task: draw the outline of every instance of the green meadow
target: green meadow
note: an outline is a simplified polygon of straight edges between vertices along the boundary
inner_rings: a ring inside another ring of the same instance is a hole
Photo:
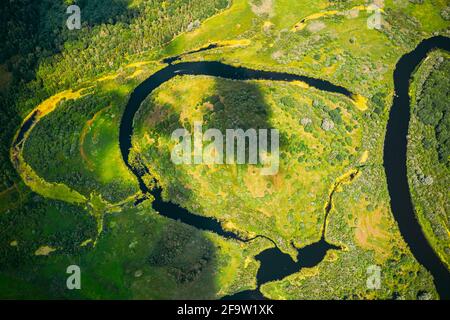
[[[448,53],[441,51],[434,51],[429,57],[416,71],[411,87],[412,109],[411,125],[409,129],[408,152],[408,173],[409,183],[417,216],[428,240],[446,265],[450,265],[450,252],[449,247],[450,241],[448,220],[450,209],[448,185],[450,181],[449,144],[445,135],[448,135],[449,118],[445,114],[448,91],[448,83],[444,79],[449,76],[450,57]]]

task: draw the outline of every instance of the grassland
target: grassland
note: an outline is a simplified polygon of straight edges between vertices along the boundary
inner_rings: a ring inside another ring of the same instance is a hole
[[[150,207],[144,205],[137,209],[131,209],[133,196],[137,191],[134,179],[124,167],[118,145],[118,125],[124,104],[131,89],[140,81],[161,67],[157,64],[147,62],[131,64],[120,73],[103,76],[85,85],[84,96],[61,93],[46,100],[33,111],[39,110],[39,116],[19,148],[11,151],[18,164],[17,168],[27,186],[44,198],[29,192],[20,183],[21,191],[16,193],[17,186],[0,194],[4,206],[1,225],[5,227],[0,254],[3,260],[1,288],[2,297],[43,298],[166,299],[187,298],[210,299],[256,288],[256,273],[260,264],[252,257],[273,244],[261,238],[246,244],[226,240],[214,234],[196,231],[192,228],[157,216]],[[65,268],[74,262],[86,270],[82,293],[72,293],[65,288]],[[134,188],[121,194],[117,190],[118,183],[130,183]],[[20,205],[15,207],[10,199],[23,193],[25,198],[20,200]],[[66,121],[70,114],[77,116],[73,124]],[[27,207],[33,208],[29,216],[23,215]],[[70,219],[59,216],[65,211]],[[23,263],[20,269],[16,269],[18,262]],[[63,150],[70,150],[66,157]],[[34,272],[36,263],[39,273]]]
[[[329,80],[340,84],[369,98],[378,91],[389,91],[392,86],[392,72],[396,61],[401,54],[412,49],[419,40],[432,34],[430,30],[443,32],[449,25],[440,15],[441,9],[446,7],[445,1],[425,1],[424,6],[406,1],[385,1],[383,20],[383,27],[381,31],[368,29],[367,20],[371,13],[362,10],[354,15],[351,9],[366,4],[362,1],[330,2],[325,0],[312,3],[305,1],[294,2],[287,0],[274,1],[269,14],[255,14],[248,0],[236,0],[229,9],[203,23],[201,27],[193,32],[183,34],[175,39],[162,51],[161,55],[172,55],[210,43],[236,39],[245,39],[250,41],[249,45],[231,49],[220,48],[215,51],[202,54],[196,59],[221,60],[232,64],[249,66],[258,69],[267,69],[296,72]],[[299,21],[314,14],[321,14],[332,11],[339,13],[313,20],[323,23],[325,27],[319,30],[304,29],[296,32],[291,30]]]
[[[449,24],[439,14],[446,4],[439,1],[427,1],[423,6],[404,1],[386,1],[383,10],[383,27],[381,31],[367,29],[367,19],[371,13],[360,9],[357,15],[350,10],[362,2],[352,1],[343,4],[317,3],[313,6],[306,2],[284,5],[283,1],[277,1],[270,14],[252,15],[252,7],[245,1],[236,1],[230,9],[207,21],[195,32],[178,36],[161,54],[170,55],[179,53],[181,48],[197,48],[208,42],[218,43],[234,38],[246,40],[245,45],[235,48],[224,47],[185,58],[191,60],[220,60],[233,64],[268,70],[292,71],[323,78],[343,85],[367,99],[368,107],[358,120],[362,126],[359,140],[354,141],[359,151],[353,156],[351,165],[357,166],[357,154],[363,161],[360,177],[349,186],[345,186],[337,193],[327,230],[328,239],[348,249],[331,253],[328,260],[313,270],[305,270],[282,281],[264,285],[262,290],[267,297],[288,299],[299,298],[395,298],[421,299],[437,297],[430,276],[424,268],[418,265],[402,240],[390,211],[382,164],[383,133],[386,121],[388,105],[393,93],[392,75],[395,64],[400,55],[410,50],[422,39],[437,31],[446,34]],[[181,97],[179,101],[165,100],[166,93],[147,102],[157,108],[174,110],[177,115],[173,120],[183,122],[185,104],[193,106],[192,117],[202,116],[202,105],[205,101],[198,98],[198,92],[207,93],[206,80],[200,84],[194,78],[175,85],[171,97]],[[316,222],[296,233],[295,242],[301,246],[318,236],[318,228],[326,191],[335,179],[352,167],[348,164],[334,174],[322,167],[320,172],[327,172],[327,184],[316,183],[313,189],[322,187],[321,201],[310,202],[297,192],[298,198],[316,209]],[[204,190],[194,194],[197,203],[208,197],[209,190],[214,190],[209,203],[205,201],[204,208],[216,198],[215,203],[224,201],[216,186],[213,168],[201,175],[215,184],[196,184],[196,175],[192,172],[185,181],[189,188],[170,198],[188,203],[193,189]],[[367,267],[371,265],[382,265],[382,290],[368,290],[365,283]],[[308,28],[295,32],[291,30],[300,20],[315,14],[320,15],[319,21],[325,26],[320,28]],[[217,217],[230,227],[240,231],[240,223],[232,220],[229,210]],[[165,140],[159,136],[155,139],[149,134],[147,143],[164,150]],[[201,204],[190,209],[210,216],[215,210],[205,210]],[[244,182],[238,180],[239,196],[249,193]],[[281,223],[282,234],[288,235],[293,226]],[[251,16],[252,28],[244,32],[240,29],[242,25],[248,25]],[[162,181],[173,174],[167,170],[161,176]],[[282,220],[281,210],[277,208],[275,220]],[[307,217],[293,216],[300,221],[309,221]],[[184,87],[193,85],[189,93],[184,93]],[[331,11],[339,12],[334,15],[321,15]],[[278,243],[283,250],[290,250],[282,245],[278,236]],[[257,231],[267,231],[259,227],[265,223],[259,223]],[[156,158],[156,152],[151,152],[153,162]],[[282,131],[285,123],[277,122]],[[296,202],[291,198],[282,204]],[[235,203],[244,204],[240,197]],[[271,116],[280,114],[274,111]],[[227,190],[233,189],[227,184]]]
[[[244,244],[225,240],[213,234],[197,231],[192,228],[177,222],[172,222],[160,217],[148,207],[131,208],[109,215],[105,219],[104,231],[93,248],[93,242],[85,241],[96,236],[96,221],[77,206],[33,196],[25,207],[33,208],[33,215],[27,214],[23,209],[13,210],[8,214],[1,214],[0,220],[4,229],[0,238],[3,244],[0,251],[2,262],[2,274],[0,284],[2,298],[26,298],[30,299],[47,298],[118,299],[164,299],[186,298],[211,299],[238,291],[256,288],[255,278],[258,264],[252,257],[272,244],[266,240],[260,239],[248,244]],[[65,284],[66,275],[65,270],[71,264],[78,264],[82,271],[82,291],[67,291]],[[14,219],[10,218],[14,214]]]
[[[249,237],[261,234],[272,238],[282,250],[294,254],[291,241],[300,246],[319,240],[324,218],[324,206],[327,200],[330,186],[346,169],[357,164],[360,158],[361,130],[357,123],[361,113],[349,99],[292,84],[283,84],[265,81],[242,82],[191,76],[177,78],[163,85],[148,98],[139,112],[135,124],[134,149],[145,158],[147,165],[162,184],[167,197],[198,213],[218,219],[227,227]],[[280,170],[275,176],[261,176],[257,165],[172,165],[170,158],[170,151],[174,143],[171,139],[171,132],[180,124],[190,131],[195,121],[202,121],[204,129],[217,128],[225,132],[225,128],[277,128],[280,132]],[[334,129],[327,132],[320,127],[324,119],[335,119]]]

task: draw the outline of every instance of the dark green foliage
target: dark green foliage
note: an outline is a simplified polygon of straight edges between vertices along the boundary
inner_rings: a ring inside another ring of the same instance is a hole
[[[423,123],[434,127],[437,143],[437,150],[440,162],[449,164],[450,148],[450,110],[449,106],[450,96],[450,84],[448,80],[450,76],[450,59],[446,59],[433,70],[424,84],[420,95],[417,99],[418,101],[416,110],[416,114]]]
[[[169,41],[175,35],[186,28],[192,21],[209,17],[219,9],[226,8],[228,0],[199,1],[177,0],[172,1],[154,0],[146,1],[133,8],[129,8],[130,0],[101,1],[95,0],[82,0],[75,2],[81,8],[82,29],[70,31],[65,24],[68,17],[66,10],[68,6],[64,1],[45,0],[41,1],[30,0],[9,1],[1,7],[0,12],[2,30],[7,31],[1,33],[0,63],[7,62],[9,68],[14,74],[16,79],[33,80],[35,63],[45,62],[44,71],[39,73],[45,82],[49,81],[48,76],[52,77],[50,86],[60,86],[62,82],[69,86],[81,78],[97,74],[104,71],[115,69],[124,62],[124,56],[136,54],[161,45]],[[52,56],[62,52],[64,56],[58,55]]]
[[[175,224],[165,231],[148,258],[148,263],[153,266],[166,267],[170,275],[175,279],[177,283],[184,283],[196,280],[205,269],[212,267],[214,260],[214,248],[212,243],[203,238],[200,233],[184,226]]]
[[[217,93],[224,99],[221,101],[216,98],[212,98],[216,103],[212,112],[208,115],[209,119],[206,125],[210,128],[217,128],[223,132],[227,129],[241,129],[246,130],[250,128],[257,129],[269,129],[271,126],[267,123],[270,116],[268,108],[258,87],[252,84],[244,84],[240,83],[235,85],[225,85],[219,82],[217,85]]]
[[[69,16],[65,11],[69,5],[64,0],[17,0],[1,2],[0,11],[0,64],[6,66],[7,71],[12,73],[12,81],[8,88],[0,91],[0,105],[1,123],[0,139],[1,143],[0,158],[1,167],[0,190],[11,186],[17,177],[9,161],[9,147],[14,131],[20,123],[20,119],[41,101],[64,88],[75,88],[79,83],[103,72],[114,71],[128,62],[125,57],[143,53],[170,41],[175,35],[185,30],[192,21],[205,19],[228,5],[228,0],[175,0],[171,1],[155,0],[143,1],[138,6],[129,8],[130,0],[114,0],[110,1],[88,0],[72,1],[81,7],[82,29],[70,31],[66,26],[66,21]]]
[[[12,185],[13,181],[17,179],[17,174],[9,160],[9,143],[6,143],[12,140],[13,133],[14,128],[15,130],[15,126],[19,121],[18,116],[9,108],[2,104],[2,99],[0,97],[0,124],[1,128],[0,133],[0,191],[6,189]]]

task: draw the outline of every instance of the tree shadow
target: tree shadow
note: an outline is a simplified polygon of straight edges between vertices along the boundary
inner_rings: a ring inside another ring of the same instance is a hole
[[[154,246],[146,261],[149,266],[163,271],[163,277],[167,277],[167,282],[165,285],[161,284],[161,288],[157,288],[159,295],[158,299],[212,299],[217,298],[217,294],[219,290],[215,277],[218,266],[217,251],[216,245],[209,239],[205,237],[204,233],[190,226],[177,222],[168,222],[163,228],[160,238]]]
[[[189,186],[192,178],[188,174],[183,174],[170,158],[170,151],[152,147],[146,149],[144,145],[145,150],[140,156],[141,164],[150,168],[149,172],[157,172],[159,176],[164,177],[164,181],[157,181],[162,187],[155,187],[151,193],[155,198],[152,204],[153,208],[163,216],[186,223],[190,226],[183,227],[191,232],[178,234],[173,226],[163,234],[161,240],[157,243],[153,253],[148,257],[148,263],[154,266],[169,267],[169,272],[175,280],[180,289],[179,294],[189,293],[184,289],[198,286],[191,281],[197,281],[202,286],[197,288],[199,296],[191,295],[176,296],[180,298],[199,298],[201,293],[206,297],[215,297],[220,288],[216,288],[217,258],[214,244],[202,236],[200,230],[211,231],[226,238],[244,240],[234,233],[224,230],[221,225],[197,204],[196,195]],[[249,129],[272,129],[270,122],[271,112],[260,90],[256,84],[249,82],[226,80],[218,80],[215,84],[213,93],[205,96],[197,106],[189,106],[195,109],[202,109],[203,117],[203,131],[210,129],[219,129],[224,135],[226,129],[241,129],[245,131]],[[153,138],[167,140],[171,138],[172,132],[179,128],[183,128],[192,133],[193,124],[185,119],[180,119],[182,112],[173,108],[169,105],[159,105],[152,96],[149,96],[136,116],[135,121],[135,131],[141,135],[148,131]],[[238,165],[246,168],[248,164]],[[185,77],[188,82],[190,77]]]

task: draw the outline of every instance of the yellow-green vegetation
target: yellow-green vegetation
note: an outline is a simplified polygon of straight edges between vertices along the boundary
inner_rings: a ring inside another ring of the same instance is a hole
[[[192,299],[196,298],[211,299],[243,290],[254,289],[256,285],[256,273],[260,265],[253,257],[259,252],[273,245],[269,241],[261,238],[246,244],[230,241],[206,232],[201,232],[182,224],[160,217],[147,206],[125,210],[119,213],[114,213],[105,217],[105,229],[94,248],[89,244],[83,245],[83,240],[95,234],[95,225],[78,208],[59,202],[47,201],[40,197],[37,202],[42,208],[36,211],[40,215],[31,217],[19,213],[13,225],[4,214],[0,218],[3,226],[8,227],[0,238],[2,242],[8,240],[8,246],[2,246],[3,263],[0,284],[2,297],[26,297],[29,292],[34,293],[33,298],[136,299]],[[65,269],[72,264],[78,264],[83,270],[83,290],[67,290],[65,286]],[[14,259],[18,255],[22,256],[20,270],[14,269]],[[38,266],[40,273],[32,272]],[[11,285],[12,279],[20,284]]]
[[[245,237],[268,235],[282,250],[297,259],[294,246],[303,247],[320,239],[325,224],[325,239],[343,249],[330,251],[319,265],[262,286],[262,294],[273,299],[395,299],[399,298],[420,299],[438,298],[430,274],[415,260],[401,236],[391,212],[382,163],[384,133],[393,91],[393,70],[398,59],[423,39],[435,34],[449,35],[448,0],[387,0],[374,2],[382,7],[382,29],[368,29],[367,20],[373,13],[365,0],[336,1],[322,0],[241,0],[177,1],[128,1],[83,8],[87,22],[75,37],[60,28],[61,3],[53,1],[39,28],[32,22],[2,20],[8,27],[6,52],[0,52],[0,100],[2,107],[0,211],[0,298],[42,298],[135,299],[216,298],[255,288],[259,264],[254,257],[274,244],[262,237],[245,243],[231,240],[161,217],[151,207],[151,198],[137,206],[132,205],[140,193],[135,179],[120,157],[118,130],[121,116],[132,90],[149,76],[165,66],[156,60],[216,44],[218,48],[182,56],[183,61],[215,60],[256,69],[283,71],[323,79],[351,90],[354,99],[317,90],[300,82],[234,81],[202,76],[179,76],[159,87],[143,104],[135,120],[131,163],[139,154],[163,187],[163,197],[198,214],[218,219],[225,228]],[[261,176],[257,165],[209,165],[175,166],[170,160],[172,130],[182,127],[190,129],[197,119],[207,128],[277,128],[280,132],[280,170],[275,176]],[[443,260],[449,265],[448,169],[437,156],[434,130],[412,116],[408,163],[411,189],[417,213],[428,239]],[[435,52],[417,72],[412,89],[413,102],[440,57],[447,61],[449,55]],[[65,290],[67,265],[77,264],[83,269],[83,290]],[[375,291],[366,286],[368,266],[381,266],[381,288]],[[36,110],[36,120],[19,144],[10,149],[11,139]],[[17,12],[13,1],[5,12]],[[324,219],[327,205],[331,205],[326,225]],[[421,183],[431,176],[434,184]],[[434,146],[429,150],[422,137]]]
[[[326,214],[330,212],[333,208],[333,200],[335,193],[342,191],[343,187],[347,184],[351,183],[356,178],[357,178],[360,173],[359,169],[353,168],[348,171],[336,179],[335,181],[329,189],[328,198],[324,206],[324,211]],[[324,221],[322,232],[324,234],[326,234],[327,220]],[[361,157],[364,157],[364,153],[363,156]]]
[[[450,183],[449,132],[448,97],[449,88],[448,81],[450,74],[450,56],[447,52],[434,51],[422,64],[415,74],[410,90],[412,105],[408,144],[408,178],[416,213],[422,227],[429,242],[445,264],[450,268],[450,227],[449,223],[450,205],[449,199],[450,191],[448,187]]]
[[[25,118],[24,123],[36,112],[36,119],[27,131],[19,144],[11,149],[11,157],[26,184],[34,191],[38,193],[44,193],[51,198],[73,202],[84,202],[91,193],[93,183],[104,187],[99,193],[105,192],[104,197],[111,201],[118,201],[137,192],[133,176],[128,171],[122,161],[118,145],[118,127],[123,105],[127,98],[130,91],[142,77],[158,69],[160,65],[153,63],[143,62],[128,65],[123,71],[110,75],[101,77],[92,82],[85,85],[86,89],[81,89],[77,91],[64,91],[53,96],[44,101]],[[115,185],[119,188],[126,188],[118,198],[106,191]],[[84,185],[91,175],[96,180],[87,187]],[[74,169],[81,173],[80,177],[73,176]],[[40,175],[35,172],[33,167],[39,171]],[[59,136],[53,132],[58,130]],[[54,180],[49,183],[45,180]],[[63,174],[67,174],[66,180]],[[85,191],[81,193],[75,190]]]
[[[16,61],[25,62],[22,56],[13,57],[9,62],[14,70],[13,87],[23,86],[17,94],[11,91],[2,100],[10,109],[2,110],[2,118],[11,122],[2,130],[2,169],[5,149],[21,177],[15,177],[10,171],[3,175],[0,196],[1,217],[0,252],[1,257],[0,288],[2,298],[215,298],[256,287],[256,273],[259,266],[253,257],[273,244],[261,237],[247,244],[221,238],[157,216],[147,204],[131,209],[137,190],[136,181],[124,165],[118,146],[118,126],[128,95],[135,86],[162,66],[157,62],[142,59],[143,51],[151,57],[158,52],[147,50],[168,41],[180,31],[195,28],[196,22],[226,7],[227,1],[180,1],[161,2],[134,1],[122,9],[120,1],[96,6],[94,15],[90,6],[83,8],[84,18],[98,26],[84,28],[62,46],[61,39],[68,38],[64,31],[52,29],[51,22],[67,17],[53,17],[54,12],[62,12],[60,3],[52,3],[49,10],[43,10],[53,19],[42,18],[44,33],[57,34],[58,39],[50,39],[63,54],[50,58],[52,48],[34,40],[47,38],[32,33],[27,36],[31,47],[39,51],[28,54],[25,68],[28,73],[16,67]],[[65,267],[74,263],[80,265],[83,272],[83,292],[67,291],[65,285]],[[35,121],[25,134],[22,141],[12,149],[4,141],[10,141],[21,122],[25,123],[33,114],[37,115]],[[0,19],[9,24],[7,36],[15,35],[8,44],[20,44],[20,51],[27,52],[19,29],[14,32],[15,21]],[[10,74],[2,69],[2,89],[10,84]],[[239,40],[220,43],[230,47],[246,44]],[[33,29],[32,22],[36,19],[29,19],[25,32]],[[21,85],[37,74],[38,80]],[[2,51],[0,57],[8,59],[9,52]],[[122,16],[105,19],[111,12]],[[14,2],[5,10],[16,11]],[[40,62],[37,70],[31,70],[35,61]],[[138,12],[128,15],[128,9]],[[40,61],[42,51],[46,61]],[[57,93],[67,87],[74,88]]]
[[[53,199],[64,200],[70,203],[83,203],[86,199],[82,195],[62,184],[54,183],[50,183],[39,177],[33,169],[24,161],[22,153],[24,144],[29,135],[29,131],[33,128],[36,122],[34,122],[23,136],[22,141],[17,141],[17,144],[12,146],[10,152],[11,160],[24,181],[30,188],[36,192],[39,192],[45,196]],[[75,92],[71,91],[64,91],[44,101],[33,110],[28,117],[25,118],[24,123],[30,119],[32,115],[36,114],[35,120],[38,121],[43,117],[54,111],[58,104],[64,99],[78,99],[81,95],[81,89]],[[15,136],[14,140],[18,140],[19,130]]]
[[[117,142],[118,137],[117,133],[119,112],[109,112],[109,107],[106,107],[95,114],[91,119],[87,121],[80,136],[79,145],[80,153],[86,165],[91,172],[92,170],[102,183],[109,184],[115,181],[131,181],[133,179],[125,166],[121,164],[122,160],[119,148]]]
[[[197,213],[216,218],[229,228],[248,237],[261,234],[272,238],[282,250],[294,254],[291,241],[300,246],[319,240],[324,218],[323,206],[327,200],[330,185],[347,167],[355,165],[360,157],[361,129],[358,125],[360,112],[349,99],[292,84],[266,81],[254,81],[242,82],[203,77],[177,77],[164,84],[149,97],[140,110],[135,123],[134,150],[144,157],[144,161],[161,183],[167,197]],[[215,127],[223,132],[229,128],[277,128],[280,133],[280,170],[276,175],[262,176],[257,165],[175,165],[171,162],[170,155],[175,142],[171,140],[171,132],[180,126],[192,131],[194,121],[202,121],[204,130]],[[324,121],[331,123],[330,128],[322,128]]]
[[[356,106],[364,112],[359,124],[364,123],[360,140],[356,140],[359,153],[361,169],[357,188],[362,190],[358,196],[349,191],[337,194],[337,203],[332,210],[327,235],[337,244],[344,244],[347,250],[331,254],[333,263],[328,262],[318,266],[303,286],[291,280],[289,285],[283,282],[262,286],[265,296],[277,298],[425,298],[436,297],[429,274],[415,262],[399,233],[390,211],[382,166],[382,148],[387,106],[393,93],[392,75],[394,66],[400,55],[409,50],[422,39],[434,32],[446,33],[449,25],[440,14],[447,4],[439,1],[426,1],[424,6],[406,1],[385,1],[383,11],[383,27],[380,31],[367,29],[367,19],[371,13],[363,10],[349,10],[363,4],[357,0],[344,3],[315,2],[314,6],[307,2],[276,1],[271,12],[255,16],[249,1],[234,1],[230,9],[210,19],[195,32],[181,35],[170,44],[164,54],[178,54],[186,48],[191,49],[234,37],[251,41],[247,46],[230,49],[223,47],[188,57],[195,60],[221,60],[232,64],[249,66],[253,68],[292,71],[327,79],[345,86],[358,94]],[[190,79],[172,86],[172,95],[157,91],[154,100],[146,103],[156,107],[153,119],[150,112],[145,115],[151,119],[145,127],[150,127],[161,117],[168,116],[173,112],[163,113],[167,106],[177,114],[172,121],[178,120],[186,105],[191,107],[191,116],[203,116],[205,108],[196,91],[205,92],[205,83]],[[197,206],[185,205],[195,212],[210,215],[216,214],[217,202],[223,202],[229,199],[203,180],[213,180],[214,174],[213,168],[204,169],[202,182],[194,186],[199,173],[192,172],[185,181],[189,188],[168,197],[186,205],[192,197],[198,203],[210,193],[214,194],[214,208],[208,209],[207,201]],[[296,32],[285,32],[306,16],[333,10],[344,12],[348,10],[347,14],[317,18],[325,27],[304,29]],[[387,265],[382,271],[386,278],[382,281],[382,291],[370,291],[365,286],[366,268],[371,265],[383,265]],[[155,139],[149,134],[138,130],[135,147],[141,151],[144,143],[155,149],[164,148],[163,138]],[[227,227],[240,231],[239,224],[230,219],[232,209],[223,214],[215,216]],[[251,31],[239,33],[240,26],[247,22],[250,15],[253,19]],[[323,217],[322,209],[326,198],[323,190],[321,200],[314,204],[317,212]],[[327,188],[346,170],[342,167],[333,175],[329,175]],[[160,173],[161,168],[156,168],[153,173],[164,182],[167,178],[168,171]],[[249,193],[243,180],[236,182],[240,186],[239,197]],[[294,240],[300,245],[305,244],[296,239],[308,238],[303,230]],[[272,294],[281,288],[287,289],[283,295]],[[183,88],[195,82],[189,90],[192,95],[184,92]],[[329,288],[323,295],[318,288],[325,285]],[[345,270],[346,277],[339,279],[340,270]],[[260,187],[258,192],[265,196],[266,190]],[[353,223],[349,226],[344,225],[348,218]],[[283,209],[276,208],[277,218]],[[262,215],[255,215],[251,219],[260,219]],[[233,204],[247,203],[233,200]],[[355,272],[361,276],[355,281]],[[317,237],[318,223],[314,233]],[[164,96],[173,98],[164,101]],[[157,154],[152,153],[152,162]],[[179,179],[181,169],[177,168]],[[330,279],[335,284],[330,287]]]

